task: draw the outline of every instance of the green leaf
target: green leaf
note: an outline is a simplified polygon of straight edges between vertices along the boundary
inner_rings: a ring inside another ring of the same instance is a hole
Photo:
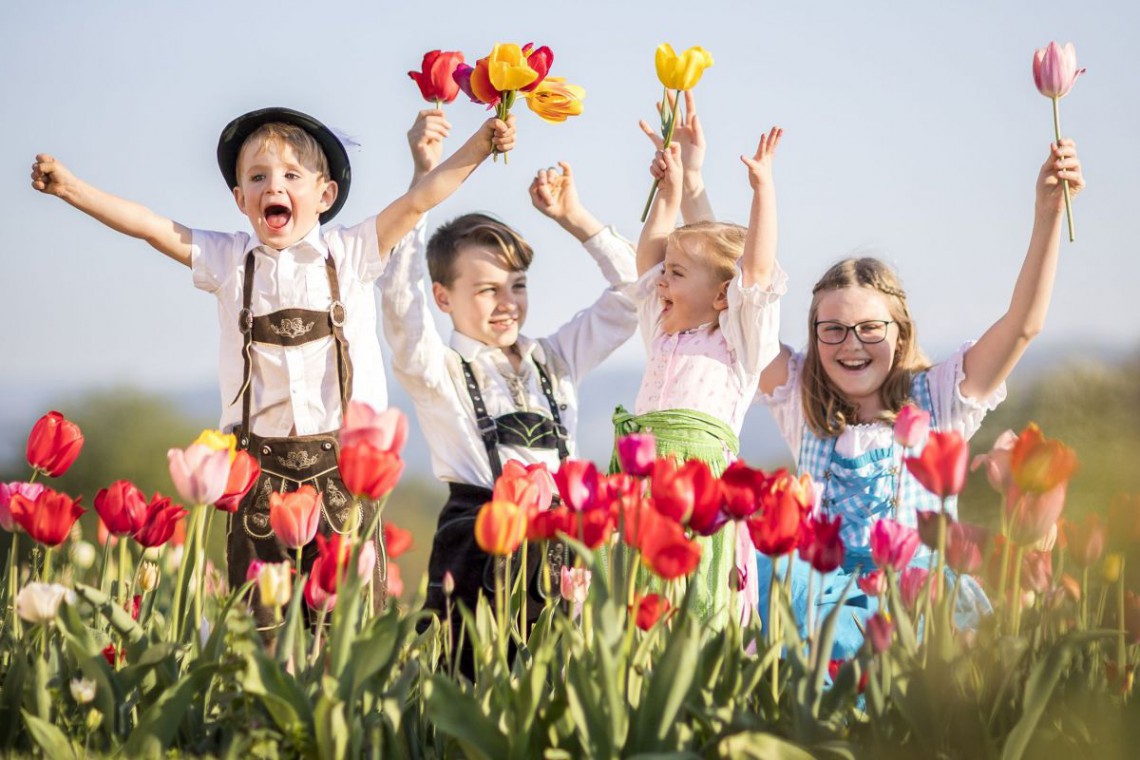
[[[679,713],[695,677],[699,648],[699,631],[695,620],[686,614],[695,584],[690,586],[682,612],[676,621],[665,650],[648,682],[646,694],[631,721],[633,726],[631,746],[627,748],[636,751],[649,751],[663,748],[666,739],[674,729]]]
[[[615,756],[613,740],[602,712],[600,689],[592,678],[594,670],[593,659],[575,658],[569,662],[566,692],[569,713],[572,717],[576,734],[590,757],[606,758]]]
[[[55,759],[68,757],[73,758],[77,756],[75,747],[67,738],[61,730],[47,720],[43,720],[22,710],[22,715],[35,742],[43,751],[46,757]]]
[[[497,721],[488,716],[481,705],[470,695],[464,692],[451,680],[437,675],[430,680],[431,692],[427,699],[428,717],[435,725],[437,731],[456,740],[465,754],[488,760],[500,760],[509,754],[509,741],[498,728]]]
[[[158,755],[170,746],[193,702],[203,700],[205,691],[218,668],[216,663],[204,663],[199,660],[191,670],[169,689],[164,692],[142,716],[123,748],[124,756],[131,757]]]
[[[773,734],[759,731],[750,731],[736,734],[722,739],[717,745],[717,756],[737,760],[771,760],[775,758],[782,760],[814,760],[813,755],[797,745],[782,739]]]
[[[310,743],[301,750],[306,754],[316,751],[311,743],[314,732],[314,720],[309,700],[293,678],[284,672],[279,664],[262,650],[253,650],[247,658],[247,663],[241,685],[245,692],[260,698],[267,711],[285,735],[305,737]]]

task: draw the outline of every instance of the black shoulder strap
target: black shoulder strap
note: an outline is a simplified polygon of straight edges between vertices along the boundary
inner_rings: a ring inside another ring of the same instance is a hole
[[[476,418],[476,425],[485,447],[492,472],[493,480],[497,480],[502,473],[502,464],[498,449],[498,435],[496,423],[488,414],[479,386],[475,378],[470,363],[460,356],[460,361],[468,394],[472,402]]]

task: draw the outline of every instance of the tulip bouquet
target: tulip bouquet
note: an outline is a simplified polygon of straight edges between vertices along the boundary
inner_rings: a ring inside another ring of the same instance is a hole
[[[670,44],[664,43],[657,47],[655,59],[657,75],[664,88],[660,109],[661,127],[663,138],[663,150],[667,150],[671,142],[676,122],[676,112],[680,105],[680,92],[693,89],[700,80],[705,69],[713,65],[712,55],[702,47],[694,46],[677,55]],[[641,217],[642,223],[646,220],[659,183],[655,179]]]
[[[512,43],[495,44],[489,56],[478,59],[473,67],[460,63],[454,71],[453,78],[457,85],[472,101],[495,109],[497,116],[505,122],[518,96],[522,94],[531,110],[547,122],[558,123],[582,113],[585,90],[580,86],[568,84],[564,78],[547,76],[555,56],[548,46],[535,48],[532,42],[521,47]]]
[[[1062,137],[1059,110],[1059,100],[1070,92],[1078,76],[1086,71],[1082,68],[1078,70],[1075,49],[1072,43],[1066,43],[1063,47],[1052,40],[1045,48],[1036,50],[1033,59],[1033,78],[1038,91],[1052,100],[1055,135],[1058,146]],[[1063,180],[1065,206],[1070,242],[1075,240],[1069,184],[1067,180]]]

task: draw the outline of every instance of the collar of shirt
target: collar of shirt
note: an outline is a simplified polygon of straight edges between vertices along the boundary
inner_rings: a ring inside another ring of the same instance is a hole
[[[318,223],[298,241],[285,249],[277,250],[263,244],[255,235],[249,237],[243,255],[248,254],[251,250],[258,251],[270,256],[283,257],[291,257],[299,263],[308,263],[309,261],[326,258],[328,254],[328,249],[321,235],[321,227]]]
[[[449,346],[456,351],[465,362],[472,363],[482,354],[493,352],[500,352],[504,350],[496,346],[490,346],[453,330]],[[516,345],[518,346],[520,357],[524,362],[533,354],[538,362],[545,364],[546,360],[543,350],[538,341],[519,335]]]

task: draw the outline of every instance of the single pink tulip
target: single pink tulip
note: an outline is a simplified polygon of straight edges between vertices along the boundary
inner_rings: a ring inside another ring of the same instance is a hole
[[[921,444],[929,432],[931,416],[929,412],[923,410],[912,404],[906,404],[899,412],[896,417],[894,427],[894,439],[905,448],[915,448]]]
[[[930,570],[915,565],[904,569],[900,576],[899,588],[901,597],[904,604],[908,609],[914,609],[919,599],[923,589],[930,575]],[[939,583],[932,583],[928,592],[932,599],[937,598]]]
[[[1039,551],[1025,552],[1022,562],[1021,585],[1023,590],[1041,594],[1049,590],[1052,585],[1053,576],[1052,565],[1052,552]]]
[[[884,613],[878,612],[867,620],[867,638],[870,642],[874,653],[879,654],[890,648],[894,625]]]
[[[589,570],[582,568],[572,568],[563,565],[561,575],[560,592],[563,598],[572,604],[572,619],[580,616],[587,597],[592,574]]]
[[[870,546],[873,560],[878,567],[883,568],[890,567],[899,572],[910,563],[920,542],[918,531],[891,519],[880,519],[872,528],[870,536]]]
[[[1044,493],[1019,492],[1016,487],[1010,488],[1010,496],[1005,507],[1009,525],[1009,534],[1014,543],[1023,546],[1028,546],[1036,543],[1047,536],[1058,520],[1065,505],[1067,482],[1063,482]]]
[[[405,444],[408,434],[408,424],[406,416],[394,406],[378,412],[369,405],[362,402],[353,401],[348,404],[340,434],[341,447],[347,447],[361,440],[366,441],[377,450],[399,454]]]
[[[170,475],[183,501],[193,505],[202,505],[215,504],[225,493],[228,481],[230,466],[229,450],[216,450],[204,444],[192,444],[185,449],[169,449],[168,458]]]
[[[648,475],[652,470],[657,453],[655,436],[648,433],[634,433],[622,437],[617,443],[618,457],[623,472],[633,476],[642,477]]]
[[[857,585],[863,592],[869,596],[877,597],[883,594],[886,589],[886,579],[884,571],[879,568],[870,572],[865,572],[861,574],[857,581]]]
[[[1061,98],[1068,94],[1072,88],[1078,76],[1085,72],[1085,68],[1077,69],[1077,63],[1075,49],[1072,43],[1066,43],[1063,47],[1053,40],[1046,48],[1036,50],[1033,59],[1033,74],[1036,87],[1042,95],[1051,98]]]
[[[1011,461],[1013,448],[1018,439],[1017,434],[1011,430],[1006,430],[995,441],[990,451],[976,456],[970,466],[970,470],[975,471],[984,465],[989,484],[998,494],[1005,495],[1012,480]]]
[[[955,521],[950,523],[946,538],[946,564],[951,570],[963,574],[975,574],[980,570],[983,563],[982,549],[986,542],[987,534],[984,528]]]

